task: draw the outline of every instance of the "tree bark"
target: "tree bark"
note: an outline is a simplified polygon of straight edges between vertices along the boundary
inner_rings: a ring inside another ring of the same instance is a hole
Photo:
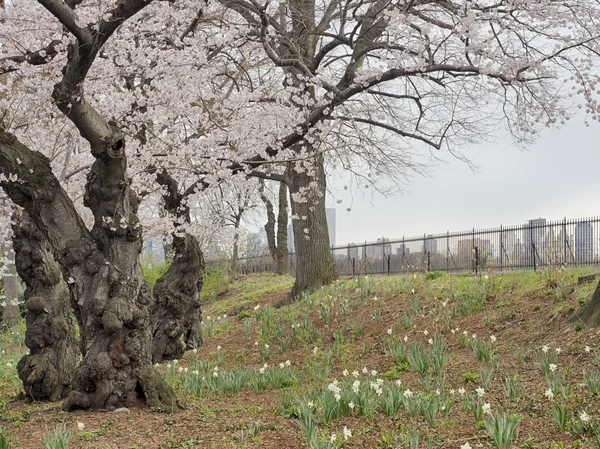
[[[276,263],[276,268],[275,272],[280,275],[284,275],[287,273],[288,265],[288,250],[287,246],[288,224],[288,202],[287,198],[288,192],[286,183],[280,182],[279,185],[279,198],[277,224],[277,241],[275,261]]]
[[[135,405],[138,395],[144,396],[151,407],[172,410],[178,408],[174,392],[154,370],[151,361],[150,305],[152,300],[150,290],[143,277],[139,256],[142,245],[140,228],[136,218],[137,201],[130,188],[130,181],[126,176],[126,162],[122,146],[123,142],[118,135],[107,135],[95,144],[109,146],[103,153],[97,146],[93,152],[97,159],[88,176],[85,203],[94,212],[95,221],[94,228],[89,232],[51,170],[49,160],[41,154],[28,149],[13,136],[0,129],[0,171],[5,177],[0,184],[11,199],[26,210],[37,228],[41,230],[51,246],[53,254],[69,284],[72,305],[80,325],[83,359],[74,376],[71,391],[63,404],[65,411],[77,408],[112,409]]]
[[[275,230],[276,226],[276,219],[272,202],[265,193],[264,188],[264,180],[259,178],[259,195],[266,209],[267,221],[264,226],[266,234],[269,252],[275,263],[277,262],[277,249],[276,234]]]
[[[27,312],[25,343],[30,352],[18,361],[17,370],[28,399],[56,401],[65,397],[70,390],[72,380],[80,355],[71,311],[69,290],[62,276],[61,269],[52,254],[52,249],[44,234],[37,227],[27,212],[20,213],[13,226],[16,269],[26,285],[25,296]]]
[[[195,191],[197,184],[180,193],[179,184],[165,169],[156,172],[156,181],[166,189],[163,197],[165,210],[176,217],[176,227],[170,245],[174,253],[172,262],[166,273],[157,280],[153,289],[154,302],[151,321],[153,339],[152,348],[152,357],[154,362],[180,358],[186,350],[203,345],[200,328],[201,316],[201,306],[199,296],[203,285],[204,259],[197,240],[194,236],[180,229],[182,225],[177,223],[190,223],[190,214],[186,198]]]
[[[286,172],[290,191],[292,214],[293,231],[296,255],[296,281],[286,302],[293,301],[303,291],[311,292],[336,280],[338,275],[331,253],[325,206],[326,182],[323,155],[318,153],[312,161],[311,169],[299,172],[290,164]],[[316,186],[310,189],[306,186]]]
[[[590,301],[582,307],[577,310],[570,316],[569,321],[572,322],[578,322],[583,323],[585,327],[596,327],[600,326],[600,282],[599,282]]]
[[[276,274],[283,275],[287,273],[288,256],[287,239],[288,215],[287,187],[284,182],[279,182],[278,205],[278,210],[277,219],[275,216],[273,204],[264,192],[264,180],[260,179],[259,190],[260,197],[265,206],[267,214],[267,222],[264,227],[267,237],[267,241],[270,254],[274,261]]]
[[[239,257],[239,231],[240,225],[243,209],[241,209],[239,214],[234,217],[234,233],[232,253],[231,268],[232,272],[235,273],[237,272]]]
[[[200,301],[199,296],[203,282],[204,261],[202,253],[195,237],[186,233],[184,237],[178,237],[174,238],[175,255],[167,272],[158,279],[154,287],[153,295],[155,300],[152,315],[152,326],[153,336],[152,357],[154,362],[180,358],[184,353],[186,349],[191,349],[202,345],[202,336],[199,328],[201,319]]]

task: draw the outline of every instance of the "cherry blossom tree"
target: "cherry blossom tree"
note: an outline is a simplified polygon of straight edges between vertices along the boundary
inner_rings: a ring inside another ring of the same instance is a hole
[[[335,278],[326,235],[324,200],[326,183],[325,167],[344,168],[369,182],[384,175],[398,181],[419,167],[418,154],[446,150],[458,155],[460,146],[494,139],[501,132],[509,132],[520,146],[530,143],[544,128],[564,124],[579,106],[586,109],[590,118],[597,119],[597,101],[593,98],[598,79],[592,67],[597,63],[599,31],[597,25],[600,9],[596,1],[502,0],[387,1],[305,0],[262,3],[251,0],[220,0],[247,28],[247,35],[260,42],[264,58],[271,63],[286,92],[262,100],[289,106],[286,115],[277,119],[280,127],[275,138],[256,159],[270,161],[285,153],[290,162],[284,178],[290,189],[299,272],[293,294],[319,287]]]
[[[23,5],[28,14],[18,10],[15,21],[33,21],[46,17],[50,28],[41,30],[61,38],[67,48],[61,72],[39,77],[40,81],[54,84],[50,91],[53,102],[88,143],[93,162],[87,173],[84,202],[93,214],[93,227],[88,229],[54,174],[48,158],[31,150],[6,131],[0,131],[0,172],[3,176],[2,186],[13,202],[24,209],[37,229],[45,236],[67,282],[76,316],[79,320],[83,358],[73,377],[72,388],[62,406],[68,410],[75,408],[112,409],[133,404],[141,391],[150,405],[172,410],[177,407],[173,391],[154,370],[151,362],[150,291],[144,279],[139,260],[142,238],[137,212],[139,201],[131,186],[131,180],[127,172],[126,139],[117,122],[108,119],[88,101],[84,89],[86,78],[107,41],[124,22],[149,5],[150,1],[136,0],[122,2],[117,5],[97,4],[88,9],[75,10],[78,3],[59,0],[44,0],[39,2],[45,12],[36,5]],[[47,58],[47,45],[40,55]]]

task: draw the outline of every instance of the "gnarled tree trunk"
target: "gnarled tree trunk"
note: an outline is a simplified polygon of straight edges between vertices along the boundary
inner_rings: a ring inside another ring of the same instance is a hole
[[[0,184],[11,199],[28,212],[31,219],[47,239],[69,285],[72,301],[80,326],[83,359],[73,378],[72,389],[62,406],[68,411],[77,408],[112,409],[134,405],[139,394],[143,395],[151,407],[173,410],[177,408],[174,392],[154,370],[151,361],[150,307],[152,300],[150,290],[144,279],[138,256],[142,247],[141,230],[136,220],[137,201],[130,187],[130,181],[126,176],[126,162],[122,149],[123,142],[118,133],[106,133],[100,144],[109,147],[105,152],[96,151],[97,159],[89,173],[86,191],[86,204],[94,211],[95,222],[93,230],[89,232],[51,170],[48,159],[41,154],[30,150],[9,134],[0,129],[0,170],[6,177]],[[85,119],[94,120],[94,112],[78,110],[73,104],[72,114],[87,113]],[[13,181],[12,174],[18,175],[19,180]]]
[[[203,283],[204,262],[202,253],[195,237],[186,233],[184,237],[175,237],[173,242],[175,251],[175,255],[167,272],[156,281],[153,292],[155,302],[152,313],[152,326],[153,336],[152,357],[154,362],[158,362],[164,359],[176,359],[181,357],[186,349],[190,349],[202,345],[202,336],[200,330],[201,315],[199,294]]]
[[[52,255],[52,249],[44,233],[39,230],[26,211],[19,214],[13,227],[16,269],[26,285],[25,296],[27,312],[25,343],[30,352],[18,361],[17,370],[28,399],[56,401],[65,397],[70,390],[72,380],[80,355],[71,310],[69,290],[66,283],[63,279],[60,267]]]
[[[581,322],[587,327],[596,327],[600,326],[600,282],[599,282],[590,301],[571,315],[569,321],[574,322]]]
[[[323,156],[318,153],[312,161],[311,170],[299,172],[290,163],[286,174],[290,191],[294,240],[296,255],[296,280],[288,300],[294,300],[300,292],[305,291],[311,292],[336,280],[338,275],[331,253],[325,206],[326,183]]]
[[[204,259],[196,237],[180,229],[176,229],[172,236],[173,260],[167,272],[156,281],[153,292],[154,300],[152,311],[151,325],[153,338],[152,349],[153,362],[180,358],[185,350],[202,345],[202,337],[200,329],[201,315],[201,306],[199,296],[203,283]],[[176,222],[190,224],[190,215],[186,200],[195,190],[198,185],[192,185],[184,192],[179,192],[179,183],[164,169],[157,172],[156,179],[165,189],[163,196],[165,211],[178,217]],[[175,226],[181,229],[181,223]]]

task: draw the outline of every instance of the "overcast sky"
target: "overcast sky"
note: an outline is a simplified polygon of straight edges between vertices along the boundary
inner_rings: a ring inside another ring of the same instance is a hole
[[[546,131],[528,151],[520,151],[508,138],[496,144],[465,148],[463,154],[479,167],[475,174],[466,163],[446,155],[447,164],[440,164],[432,169],[429,178],[417,176],[412,179],[404,194],[386,198],[377,195],[372,199],[355,195],[350,213],[345,212],[352,198],[341,193],[343,204],[336,204],[335,199],[329,197],[327,206],[337,208],[336,245],[344,245],[351,242],[375,241],[378,237],[398,238],[472,229],[525,223],[528,219],[542,217],[549,219],[575,218],[600,215],[600,124],[592,122],[589,127],[585,126],[583,117],[573,118],[563,129]],[[344,184],[330,179],[330,184]]]

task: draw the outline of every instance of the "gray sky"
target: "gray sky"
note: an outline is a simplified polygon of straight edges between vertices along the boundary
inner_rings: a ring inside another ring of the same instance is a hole
[[[532,218],[543,217],[550,220],[600,215],[600,124],[593,122],[587,128],[581,115],[570,120],[566,126],[558,130],[547,130],[528,151],[520,151],[508,138],[495,144],[465,148],[463,154],[479,167],[476,174],[465,163],[446,155],[447,164],[440,164],[431,170],[430,178],[414,177],[403,194],[385,198],[379,195],[362,199],[360,194],[355,195],[350,214],[345,211],[351,200],[350,194],[337,196],[343,199],[342,204],[335,204],[335,200],[329,198],[327,206],[337,208],[336,245],[344,245],[350,242],[373,241],[382,236],[390,239],[471,229],[521,224]],[[342,184],[331,179],[330,184]]]

